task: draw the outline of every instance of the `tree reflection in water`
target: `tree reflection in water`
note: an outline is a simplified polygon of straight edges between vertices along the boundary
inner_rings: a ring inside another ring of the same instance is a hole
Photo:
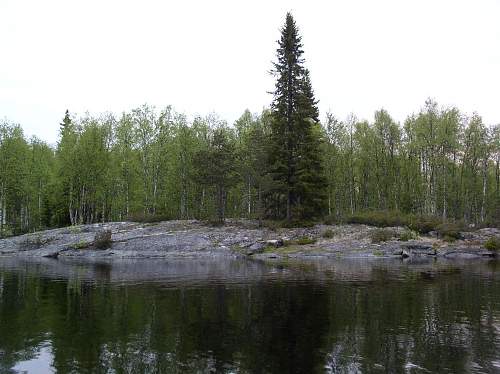
[[[46,364],[58,372],[153,372],[170,373],[181,372],[298,373],[321,372],[399,372],[419,367],[432,372],[496,372],[500,361],[500,278],[497,263],[482,262],[470,265],[431,264],[410,266],[379,261],[370,263],[290,264],[280,266],[219,260],[215,263],[192,264],[110,263],[13,262],[0,264],[0,372],[13,372]],[[147,278],[150,273],[156,274],[155,279]]]

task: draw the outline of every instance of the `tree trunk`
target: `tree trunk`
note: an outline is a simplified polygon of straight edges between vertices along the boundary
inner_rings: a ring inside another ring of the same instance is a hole
[[[248,193],[247,206],[247,210],[248,218],[250,218],[251,214],[251,187],[250,176],[248,179]]]
[[[258,211],[258,223],[259,227],[262,227],[262,201],[261,186],[259,182],[258,189],[258,205],[257,209]]]
[[[217,199],[218,203],[217,206],[217,214],[219,223],[224,223],[225,218],[225,214],[224,207],[225,209],[224,202],[224,186],[220,185],[218,186],[217,187]]]
[[[481,222],[484,222],[485,218],[485,209],[486,197],[487,177],[487,171],[488,159],[486,156],[483,160],[483,179],[482,194],[481,211],[480,215],[481,214],[480,218]]]
[[[6,210],[5,197],[2,188],[2,193],[0,196],[0,237],[3,237],[4,233],[4,228],[6,221]]]
[[[287,193],[286,216],[287,221],[291,221],[291,193],[289,190]]]

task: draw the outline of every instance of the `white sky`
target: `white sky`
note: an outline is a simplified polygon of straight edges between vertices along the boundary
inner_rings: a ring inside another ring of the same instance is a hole
[[[52,143],[56,141],[59,124],[66,109],[79,114],[109,111],[120,113],[146,103],[161,107],[171,104],[177,110],[191,115],[215,112],[231,123],[247,108],[256,113],[270,103],[273,80],[269,74],[285,13],[291,10],[302,33],[306,60],[323,117],[328,109],[341,119],[353,112],[360,118],[372,119],[374,110],[385,107],[398,122],[420,108],[428,96],[445,105],[456,105],[465,112],[477,111],[489,125],[500,122],[500,0],[435,0],[251,1],[55,0],[0,0],[0,116],[21,124],[28,135],[34,134]]]

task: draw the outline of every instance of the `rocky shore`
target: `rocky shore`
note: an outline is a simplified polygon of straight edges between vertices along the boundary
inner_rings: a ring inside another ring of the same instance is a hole
[[[221,227],[213,227],[198,221],[169,221],[149,224],[125,222],[85,225],[43,231],[0,240],[0,256],[87,258],[173,258],[244,257],[262,259],[306,258],[310,259],[317,258],[422,258],[473,259],[496,257],[496,252],[485,249],[484,242],[493,237],[500,237],[500,229],[488,228],[461,233],[458,240],[450,242],[434,235],[418,236],[408,240],[404,234],[406,229],[401,227],[386,228],[384,233],[391,233],[382,241],[374,241],[374,234],[379,229],[364,225],[318,225],[308,228],[259,228],[256,222],[248,220],[234,220]]]

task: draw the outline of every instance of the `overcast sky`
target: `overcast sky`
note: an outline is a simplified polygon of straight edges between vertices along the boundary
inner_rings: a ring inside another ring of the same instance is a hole
[[[215,112],[231,123],[247,108],[257,113],[270,104],[273,81],[268,72],[274,59],[280,29],[287,11],[292,11],[303,37],[305,56],[322,115],[329,109],[342,120],[352,111],[360,118],[372,120],[374,110],[384,107],[399,121],[420,108],[428,96],[445,105],[455,105],[467,113],[477,111],[489,125],[500,121],[500,0],[452,0],[258,1],[48,0],[0,0],[0,117],[21,124],[28,136],[34,134],[52,143],[57,139],[58,125],[67,109],[75,113],[112,111],[118,114],[147,102],[159,108],[171,104],[177,110],[191,115]]]

